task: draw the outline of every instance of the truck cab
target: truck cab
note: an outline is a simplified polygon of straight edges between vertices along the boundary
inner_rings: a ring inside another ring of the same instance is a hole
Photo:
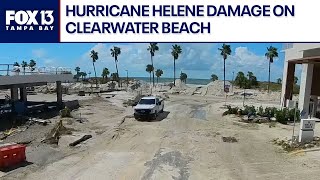
[[[145,118],[156,119],[159,113],[162,113],[164,108],[164,101],[161,99],[157,97],[153,96],[149,96],[145,97],[142,97],[138,103],[134,108],[134,115],[135,119],[140,119]]]

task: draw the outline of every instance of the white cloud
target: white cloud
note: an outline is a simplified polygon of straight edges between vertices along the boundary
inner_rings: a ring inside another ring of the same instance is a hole
[[[32,50],[32,55],[37,58],[41,58],[45,57],[47,53],[46,50],[45,50],[41,48],[40,49],[36,49]]]

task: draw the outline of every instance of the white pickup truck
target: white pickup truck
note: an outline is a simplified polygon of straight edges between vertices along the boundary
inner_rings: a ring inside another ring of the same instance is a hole
[[[163,100],[158,98],[159,97],[151,96],[145,96],[147,97],[142,97],[138,103],[134,108],[134,115],[135,119],[149,118],[154,119],[158,116],[158,114],[163,112],[164,108],[164,102]]]

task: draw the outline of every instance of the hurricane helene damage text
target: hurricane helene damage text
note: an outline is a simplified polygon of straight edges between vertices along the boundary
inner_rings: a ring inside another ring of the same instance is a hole
[[[73,19],[73,17],[86,17],[90,19],[90,21],[80,21],[78,22],[73,20],[66,23],[66,32],[70,34],[87,34],[92,33],[107,34],[158,34],[179,34],[183,33],[192,34],[211,34],[214,22],[214,18],[229,17],[250,17],[254,18],[261,17],[295,17],[295,5],[220,5],[139,5],[124,5],[120,6],[116,5],[66,5],[66,17],[72,17],[68,19]],[[168,21],[168,17],[178,18],[182,18],[177,21]],[[135,17],[132,18],[121,21],[123,17]],[[204,22],[202,18],[197,17],[209,17]],[[183,17],[190,17],[191,21],[187,21],[188,19]],[[146,21],[149,16],[152,21]]]

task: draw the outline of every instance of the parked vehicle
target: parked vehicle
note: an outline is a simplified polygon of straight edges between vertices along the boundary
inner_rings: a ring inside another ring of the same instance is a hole
[[[162,113],[164,109],[164,102],[163,100],[158,98],[159,97],[152,96],[148,96],[146,97],[142,97],[138,103],[134,108],[134,115],[135,119],[156,119],[159,113]]]

